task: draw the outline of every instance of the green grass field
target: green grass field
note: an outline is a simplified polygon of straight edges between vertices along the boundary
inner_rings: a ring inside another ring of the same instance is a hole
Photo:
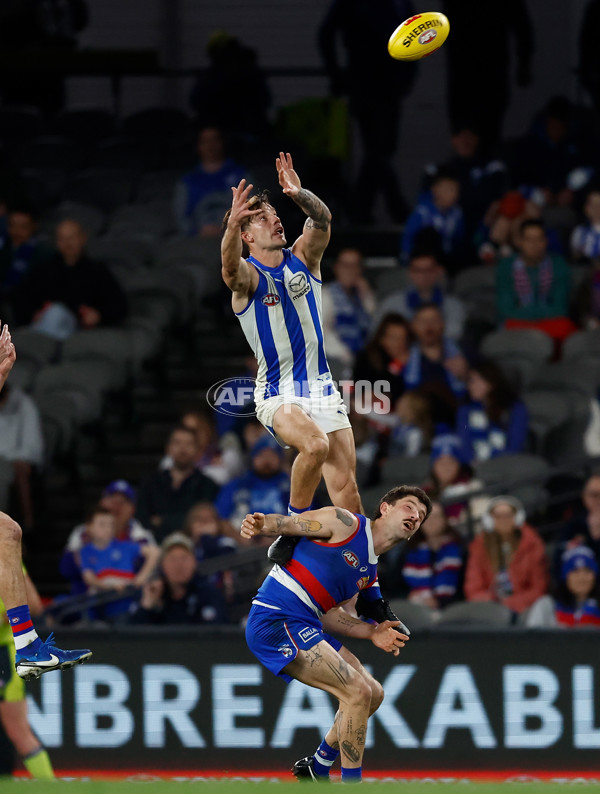
[[[215,781],[194,779],[178,781],[75,781],[50,783],[23,779],[16,781],[2,782],[2,791],[34,790],[38,792],[54,792],[60,785],[60,790],[77,794],[160,794],[173,794],[184,792],[192,787],[197,790],[199,786],[204,794],[248,794],[253,791],[262,791],[266,788],[278,794],[291,794],[298,791],[299,783],[291,782],[270,781],[263,778],[259,781]],[[377,782],[362,783],[383,792],[402,792],[402,794],[430,794],[435,791],[451,794],[532,794],[558,794],[565,791],[565,786],[576,786],[578,790],[599,789],[596,782],[570,782],[566,784],[526,782],[520,783],[491,783],[395,782]],[[312,790],[321,784],[309,783],[301,785]]]

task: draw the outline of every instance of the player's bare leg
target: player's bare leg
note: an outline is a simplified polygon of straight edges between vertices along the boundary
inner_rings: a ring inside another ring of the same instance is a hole
[[[354,513],[364,513],[356,480],[356,456],[353,432],[351,428],[345,428],[328,433],[329,447],[329,453],[322,467],[322,472],[332,504],[346,509]]]
[[[293,404],[287,404],[280,407],[275,414],[273,421],[273,427],[278,436],[287,444],[298,450],[291,473],[290,504],[299,511],[310,507],[317,487],[321,478],[322,467],[329,454],[329,444],[328,437],[318,425],[298,406]]]
[[[307,651],[299,651],[297,658],[284,668],[284,672],[305,684],[331,693],[338,699],[339,705],[334,725],[335,739],[339,746],[342,759],[342,768],[350,770],[361,770],[368,719],[371,707],[372,688],[366,677],[352,666],[327,642],[323,640]]]
[[[371,692],[369,712],[369,717],[377,710],[383,701],[384,697],[384,691],[382,686],[363,666],[356,656],[343,646],[338,652],[347,663],[363,676],[370,686]],[[339,710],[333,724],[326,735],[325,740],[332,748],[339,749],[337,735],[338,731],[337,724],[339,720]]]
[[[11,518],[7,514],[0,512],[0,597],[8,609],[27,603],[27,597],[24,576],[22,570],[21,538],[22,534],[20,526]]]
[[[273,420],[274,430],[285,443],[297,449],[298,453],[292,466],[290,492],[289,515],[301,513],[309,508],[321,478],[322,466],[329,452],[328,437],[314,421],[298,406],[293,404],[285,404],[278,409]],[[281,536],[268,548],[268,556],[271,561],[282,566],[289,562],[299,538],[288,536]]]

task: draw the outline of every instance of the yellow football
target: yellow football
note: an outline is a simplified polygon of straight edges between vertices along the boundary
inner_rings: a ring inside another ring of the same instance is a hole
[[[441,47],[449,34],[450,26],[448,18],[442,12],[426,12],[414,16],[404,21],[394,32],[389,39],[388,46],[389,54],[395,59],[405,61],[413,61],[428,56]]]

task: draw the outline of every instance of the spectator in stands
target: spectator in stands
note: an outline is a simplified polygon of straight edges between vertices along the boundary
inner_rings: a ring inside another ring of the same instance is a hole
[[[553,594],[542,596],[530,608],[525,619],[525,626],[539,628],[600,627],[600,604],[599,565],[594,553],[586,546],[578,546],[567,550],[561,558],[560,581]]]
[[[408,320],[412,320],[417,309],[426,304],[433,304],[439,307],[443,313],[446,337],[458,342],[462,336],[466,317],[465,308],[461,300],[447,292],[447,272],[434,255],[416,253],[411,258],[407,269],[408,283],[406,288],[392,293],[383,300],[378,307],[373,319],[374,324],[379,323],[382,317],[393,312],[401,315]]]
[[[217,485],[196,468],[198,449],[195,431],[179,425],[171,432],[166,448],[166,455],[172,459],[172,465],[169,469],[157,471],[142,484],[138,496],[136,516],[143,526],[150,527],[159,542],[174,531],[180,531],[183,526],[187,512],[197,503],[203,501],[212,501],[218,493]]]
[[[40,416],[37,407],[31,398],[20,389],[7,383],[0,394],[0,460],[5,461],[12,467],[12,485],[15,493],[20,523],[25,531],[32,529],[35,523],[34,502],[32,495],[32,481],[36,471],[43,463],[44,446]],[[7,510],[8,493],[0,493],[1,509]]]
[[[467,361],[458,346],[445,335],[444,319],[440,308],[434,304],[424,304],[416,311],[411,326],[416,339],[411,348],[410,355],[403,372],[404,380],[407,389],[418,389],[430,399],[434,423],[443,423],[454,427],[457,406],[466,394]]]
[[[562,557],[567,550],[575,546],[584,545],[590,548],[594,553],[598,562],[600,563],[600,472],[594,472],[587,480],[582,491],[582,500],[584,509],[565,523],[560,529],[557,537],[554,558],[554,576],[558,582]]]
[[[525,451],[528,439],[528,414],[526,406],[517,397],[500,368],[492,361],[484,361],[470,368],[467,383],[469,400],[457,409],[456,432],[462,443],[462,458],[468,463],[485,460],[505,453],[517,453]]]
[[[456,527],[463,521],[468,504],[467,495],[481,487],[481,483],[473,478],[470,467],[464,463],[461,456],[462,452],[460,440],[457,436],[451,433],[441,433],[433,439],[431,447],[431,466],[429,479],[421,486],[432,498],[443,502],[445,515],[450,525]]]
[[[412,457],[429,450],[434,434],[434,429],[429,400],[424,396],[415,390],[406,392],[400,397],[395,406],[394,412],[396,420],[389,435],[389,442],[386,453],[391,457],[402,455]]]
[[[198,561],[236,552],[237,546],[237,538],[240,534],[235,531],[235,539],[230,535],[228,522],[223,520],[219,515],[217,508],[210,502],[198,502],[187,514],[183,527],[183,532],[192,539]]]
[[[82,225],[75,220],[67,219],[59,224],[56,231],[56,245],[58,252],[54,259],[42,268],[37,268],[24,283],[23,288],[27,292],[28,312],[33,328],[63,340],[77,329],[91,329],[103,326],[119,325],[127,316],[127,300],[124,292],[108,268],[102,264],[91,259],[86,252],[87,235]]]
[[[318,36],[318,45],[330,82],[330,91],[333,96],[348,95],[349,109],[358,127],[362,145],[362,158],[354,192],[354,213],[361,223],[373,222],[373,212],[378,194],[382,196],[391,219],[401,223],[407,215],[407,207],[399,185],[393,160],[398,141],[402,102],[413,87],[418,67],[414,64],[397,62],[390,58],[387,51],[387,42],[391,33],[406,19],[414,15],[414,4],[408,0],[379,0],[376,14],[363,0],[332,0],[321,25]],[[340,42],[345,54],[340,54]]]
[[[22,309],[24,297],[22,290],[23,283],[28,273],[39,267],[44,267],[54,254],[52,248],[37,237],[37,220],[31,207],[14,205],[8,212],[6,232],[0,238],[0,303],[2,307],[2,319],[17,326],[23,323]]]
[[[208,68],[201,70],[198,74],[190,95],[190,104],[201,124],[211,123],[216,125],[226,133],[234,135],[248,145],[263,144],[269,133],[269,124],[268,113],[271,102],[271,96],[266,75],[259,65],[256,52],[226,31],[218,30],[211,35],[207,43],[206,54],[210,62]],[[251,85],[253,97],[252,120],[250,125],[233,103],[224,102],[222,98],[236,95],[241,84]]]
[[[186,624],[191,625],[221,623],[226,621],[225,604],[223,596],[214,583],[199,576],[197,570],[197,563],[193,542],[188,536],[179,531],[166,537],[162,543],[159,574],[144,585],[139,604],[130,617],[130,621],[137,624],[166,625]]]
[[[497,273],[497,309],[499,321],[507,328],[539,328],[558,342],[564,339],[576,328],[568,317],[571,280],[568,265],[562,257],[548,252],[548,241],[543,222],[531,218],[521,224],[519,241],[520,255],[499,262]]]
[[[224,486],[219,493],[216,502],[216,507],[221,518],[228,520],[234,527],[238,527],[246,514],[255,512],[287,514],[290,484],[289,476],[283,469],[283,449],[271,435],[264,435],[256,441],[250,452],[250,470]],[[263,540],[268,546],[268,538]]]
[[[426,228],[433,228],[441,237],[442,249],[445,261],[451,272],[455,272],[463,264],[461,260],[464,254],[465,238],[465,225],[463,211],[459,203],[460,195],[460,183],[455,173],[447,169],[440,168],[432,179],[430,190],[421,195],[415,209],[407,219],[401,244],[401,256],[406,263],[416,250],[415,245],[419,233]]]
[[[568,206],[572,200],[572,195],[567,187],[569,174],[578,167],[591,165],[594,161],[593,140],[587,135],[586,124],[581,122],[578,111],[566,96],[555,96],[550,98],[544,108],[535,116],[530,131],[516,143],[512,166],[513,177],[516,185],[543,190],[546,205]]]
[[[180,425],[196,433],[197,451],[196,467],[219,486],[224,484],[240,473],[243,468],[243,459],[238,446],[224,443],[223,439],[217,438],[216,424],[212,415],[199,410],[189,410],[182,415]],[[167,455],[161,463],[161,468],[166,469],[171,468],[173,462]]]
[[[434,502],[431,513],[422,526],[419,540],[408,544],[408,550],[404,557],[400,573],[408,590],[408,598],[411,602],[420,604],[434,610],[440,609],[462,598],[461,587],[464,562],[464,551],[460,537],[448,524],[444,509],[439,502]]]
[[[412,339],[409,323],[401,315],[393,313],[383,317],[366,347],[359,353],[356,359],[353,376],[355,383],[359,381],[366,381],[371,383],[382,382],[389,384],[386,388],[386,394],[392,406],[405,390],[403,373],[410,354],[410,346]]]
[[[222,219],[231,203],[231,186],[236,185],[247,176],[246,169],[236,163],[226,155],[224,138],[220,129],[214,126],[205,126],[198,132],[197,145],[199,161],[196,167],[184,176],[177,184],[174,197],[174,213],[179,232],[187,236],[216,237],[220,236],[222,229]]]
[[[428,187],[440,168],[451,169],[458,177],[460,184],[460,200],[465,218],[465,236],[469,245],[489,206],[500,198],[506,190],[508,179],[506,165],[483,147],[478,127],[471,123],[465,123],[463,118],[451,136],[452,155],[442,165],[430,164],[425,167],[426,184]]]
[[[515,613],[520,613],[529,608],[536,600],[548,591],[548,569],[545,545],[536,531],[526,523],[526,515],[522,503],[513,497],[503,495],[491,499],[482,517],[483,529],[469,545],[464,587],[465,596],[468,601],[493,601],[503,604]]]
[[[441,8],[451,21],[453,38],[449,38],[444,50],[447,60],[447,94],[450,125],[454,130],[466,120],[476,118],[484,147],[491,148],[502,136],[503,120],[509,105],[511,81],[514,72],[517,84],[522,87],[531,83],[531,64],[535,48],[534,27],[525,0],[511,0],[507,2],[487,4],[476,0],[444,0]],[[513,70],[510,56],[513,43],[517,69]],[[485,28],[490,34],[482,37],[480,31]]]
[[[600,260],[600,187],[594,186],[586,195],[584,206],[584,214],[587,220],[575,228],[572,234],[570,244],[572,261],[595,262]]]
[[[132,485],[125,480],[119,479],[108,484],[102,493],[99,505],[110,512],[113,517],[115,530],[115,537],[119,540],[129,541],[134,543],[155,545],[156,541],[151,531],[144,528],[140,522],[135,518],[136,502],[136,492]],[[80,551],[83,545],[90,541],[85,522],[74,528],[70,534],[60,561],[60,573],[71,583],[71,594],[78,594],[84,592],[86,588],[81,576]]]
[[[542,198],[540,193],[527,197],[517,190],[512,190],[505,193],[500,199],[489,206],[481,224],[478,229],[475,236],[475,245],[479,259],[486,264],[495,264],[505,258],[515,255],[519,247],[520,231],[523,221],[541,218],[542,210],[538,201]],[[553,253],[560,253],[561,249],[560,240],[552,229],[547,229],[548,245],[548,250]]]
[[[326,353],[330,362],[338,362],[343,367],[351,367],[357,354],[363,347],[366,341],[375,307],[375,297],[371,288],[364,276],[362,255],[359,250],[351,248],[341,249],[333,265],[334,280],[323,286],[322,295],[322,315]]]
[[[131,586],[142,586],[148,581],[156,566],[159,555],[158,548],[152,544],[141,544],[125,540],[118,540],[115,535],[115,521],[109,510],[98,506],[92,510],[86,522],[86,531],[90,540],[80,550],[82,577],[89,593],[99,593],[103,591],[122,591]],[[122,618],[132,605],[132,597],[128,596],[95,608],[92,614],[95,619],[103,619],[112,622]]]
[[[196,557],[198,562],[216,557],[235,553],[238,547],[239,532],[226,521],[221,519],[215,506],[209,502],[200,502],[189,511],[184,522],[183,531],[193,541]],[[222,590],[228,601],[233,599],[234,593],[234,579],[231,571],[226,570],[212,577],[216,586]]]

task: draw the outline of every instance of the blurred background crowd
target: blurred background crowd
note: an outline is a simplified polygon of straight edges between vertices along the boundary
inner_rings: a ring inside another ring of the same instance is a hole
[[[435,510],[415,540],[381,559],[381,586],[409,625],[464,621],[533,626],[600,625],[597,597],[600,529],[600,60],[594,38],[600,3],[592,0],[580,10],[575,91],[540,95],[516,134],[504,132],[513,92],[523,89],[536,98],[536,49],[546,7],[517,0],[496,6],[463,0],[440,3],[452,22],[450,38],[438,58],[446,74],[446,94],[435,109],[447,139],[417,155],[400,142],[414,135],[421,82],[430,64],[402,65],[387,56],[386,40],[397,25],[421,6],[404,0],[378,0],[377,8],[350,0],[334,0],[314,21],[313,40],[326,93],[310,95],[312,71],[299,69],[293,57],[278,71],[294,82],[294,97],[283,97],[264,53],[239,35],[206,23],[202,69],[170,69],[174,100],[123,112],[120,81],[129,74],[162,75],[160,62],[144,49],[94,53],[78,44],[94,26],[95,3],[29,1],[1,9],[0,160],[0,317],[10,324],[19,359],[0,398],[0,506],[23,524],[27,567],[41,592],[50,622],[69,624],[241,623],[266,567],[265,547],[239,539],[239,522],[247,511],[287,513],[291,451],[280,448],[256,421],[248,398],[226,413],[213,410],[205,398],[212,385],[229,378],[251,378],[256,370],[220,279],[220,223],[241,177],[269,191],[292,241],[304,218],[279,189],[273,160],[280,150],[291,151],[303,184],[325,200],[333,211],[333,237],[324,262],[323,316],[327,352],[335,380],[350,384],[346,391],[357,445],[358,481],[368,513],[388,488],[404,481],[424,486],[435,500]],[[72,75],[111,75],[111,102],[73,101]],[[315,505],[329,503],[319,488]]]

